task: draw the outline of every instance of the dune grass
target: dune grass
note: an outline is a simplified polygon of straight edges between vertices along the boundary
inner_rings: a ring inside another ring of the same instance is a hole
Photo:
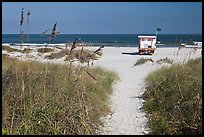
[[[202,58],[198,58],[196,59],[190,60],[185,64],[174,64],[170,67],[164,67],[150,74],[146,79],[146,84],[145,91],[143,95],[143,99],[145,100],[144,105],[144,110],[147,112],[148,120],[149,118],[148,125],[151,129],[150,134],[165,135],[202,135]]]
[[[25,53],[29,53],[33,50],[29,48],[24,48],[23,51],[20,52]]]
[[[171,64],[173,64],[173,60],[170,59],[166,57],[167,58],[163,58],[156,61],[158,64],[166,63]]]
[[[68,65],[44,64],[35,62],[23,62],[16,59],[12,59],[2,55],[2,131],[8,135],[21,135],[19,134],[27,135],[31,134],[40,135],[70,135],[97,134],[97,130],[99,130],[99,126],[103,126],[103,124],[100,120],[100,117],[107,115],[110,111],[108,105],[108,96],[112,91],[112,85],[117,78],[116,74],[112,72],[108,72],[100,68],[91,69],[87,67],[74,67],[71,63]]]
[[[2,46],[2,50],[4,50],[8,52],[21,52],[21,50],[13,48],[12,48],[9,46]]]
[[[79,49],[73,50],[70,54],[70,50],[66,49],[60,51],[56,53],[51,53],[50,55],[46,55],[45,58],[50,59],[58,59],[63,57],[66,56],[65,61],[70,61],[75,60],[75,59],[80,61],[81,63],[88,62],[92,60],[97,60],[98,58],[98,56],[89,50],[86,49],[86,50],[82,48],[83,49]]]
[[[73,54],[68,55],[65,60],[66,61],[70,61],[76,58],[78,60],[82,63],[87,62],[89,62],[91,60],[96,60],[99,58],[96,56],[97,55],[88,50],[75,50],[71,53]]]
[[[41,53],[45,53],[54,51],[54,49],[50,48],[39,48],[38,47],[37,52]]]
[[[58,59],[63,57],[69,54],[69,50],[67,49],[63,50],[62,50],[56,53],[51,53],[50,55],[46,55],[45,58],[53,60],[51,59]]]
[[[4,50],[8,52],[19,52],[24,53],[28,53],[33,49],[27,48],[22,49],[24,50],[18,50],[20,49],[13,48],[9,46],[2,46],[2,50]]]
[[[141,65],[149,61],[151,62],[155,62],[150,58],[139,58],[141,59],[137,60],[135,64],[134,65],[134,66],[139,65]]]

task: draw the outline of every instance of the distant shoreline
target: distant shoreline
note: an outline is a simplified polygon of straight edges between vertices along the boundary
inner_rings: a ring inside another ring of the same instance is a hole
[[[110,47],[137,47],[139,43],[138,35],[156,35],[154,34],[59,34],[52,42],[52,44],[67,43],[72,43],[76,38],[77,36],[80,40],[79,39],[78,43],[83,43],[83,42],[91,44],[93,46],[102,45]],[[158,34],[157,39],[160,43],[161,44],[165,44],[160,46],[165,47],[175,47],[175,45],[181,42],[186,43],[192,38],[193,41],[201,42],[202,40],[202,34],[171,34]],[[25,34],[23,39],[23,43],[32,43],[41,44],[48,43],[49,34],[44,35],[36,34],[29,34],[29,41],[27,41],[27,35]],[[2,37],[2,43],[20,43],[20,39],[19,34],[3,34]]]
[[[106,33],[102,34],[99,34],[95,33],[97,34],[86,33],[82,34],[76,33],[70,34],[72,33],[65,33],[61,34],[58,35],[144,35],[148,34],[149,35],[155,35],[155,33],[149,33],[151,34],[145,33],[131,34],[121,34],[123,33],[119,34],[104,34]],[[168,33],[170,34],[166,33],[167,34],[162,33],[158,35],[203,35],[201,34],[203,33],[199,34],[195,34],[193,33],[191,34],[192,33],[186,34],[188,33],[184,34],[180,33],[181,34],[172,34]],[[4,33],[1,35],[19,35],[19,33]],[[35,33],[29,35],[40,35],[40,32],[39,34]],[[48,33],[47,35],[49,35]]]

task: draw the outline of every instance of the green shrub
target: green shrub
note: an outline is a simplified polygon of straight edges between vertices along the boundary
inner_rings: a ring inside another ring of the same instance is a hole
[[[145,91],[143,95],[144,101],[145,99],[144,106],[144,110],[147,112],[149,120],[148,124],[151,130],[150,134],[186,135],[202,134],[202,58],[197,59],[188,61],[186,64],[174,64],[170,67],[164,67],[150,74],[146,79],[146,84]]]
[[[6,131],[3,127],[2,130],[2,135],[6,135]]]

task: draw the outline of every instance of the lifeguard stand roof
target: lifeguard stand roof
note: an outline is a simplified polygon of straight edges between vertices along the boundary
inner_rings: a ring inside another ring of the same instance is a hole
[[[156,36],[138,36],[138,38],[151,38],[156,39]]]

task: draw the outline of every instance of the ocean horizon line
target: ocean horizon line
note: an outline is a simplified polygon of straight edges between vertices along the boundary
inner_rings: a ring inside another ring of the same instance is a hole
[[[155,36],[155,34],[60,34],[51,42],[54,43],[63,43],[72,42],[76,40],[79,42],[85,42],[95,44],[99,44],[118,45],[128,45],[126,46],[138,45],[139,41],[138,36],[141,35],[151,35]],[[182,43],[186,43],[190,40],[197,41],[202,41],[202,34],[160,34],[158,35],[157,36],[157,41],[162,44],[167,45],[175,45],[175,43],[178,43],[182,41]],[[27,34],[26,33],[23,37],[23,43],[48,43],[50,34],[44,34],[46,35],[38,34],[29,34],[29,38]],[[20,41],[20,35],[18,34],[3,34],[2,37],[2,43],[19,43]]]
[[[116,34],[112,34],[98,33],[65,33],[61,34],[58,35],[62,35],[147,35],[145,34],[152,35],[156,35],[156,33],[141,33],[133,34],[129,33],[125,34],[127,33]],[[195,33],[160,33],[157,35],[201,35],[203,34]],[[18,33],[3,33],[5,34],[1,34],[4,35],[21,35]],[[38,33],[32,33],[28,35],[40,35],[43,33],[36,34]],[[26,35],[27,35],[27,33],[23,34]],[[49,34],[44,34],[47,35],[51,35]]]

